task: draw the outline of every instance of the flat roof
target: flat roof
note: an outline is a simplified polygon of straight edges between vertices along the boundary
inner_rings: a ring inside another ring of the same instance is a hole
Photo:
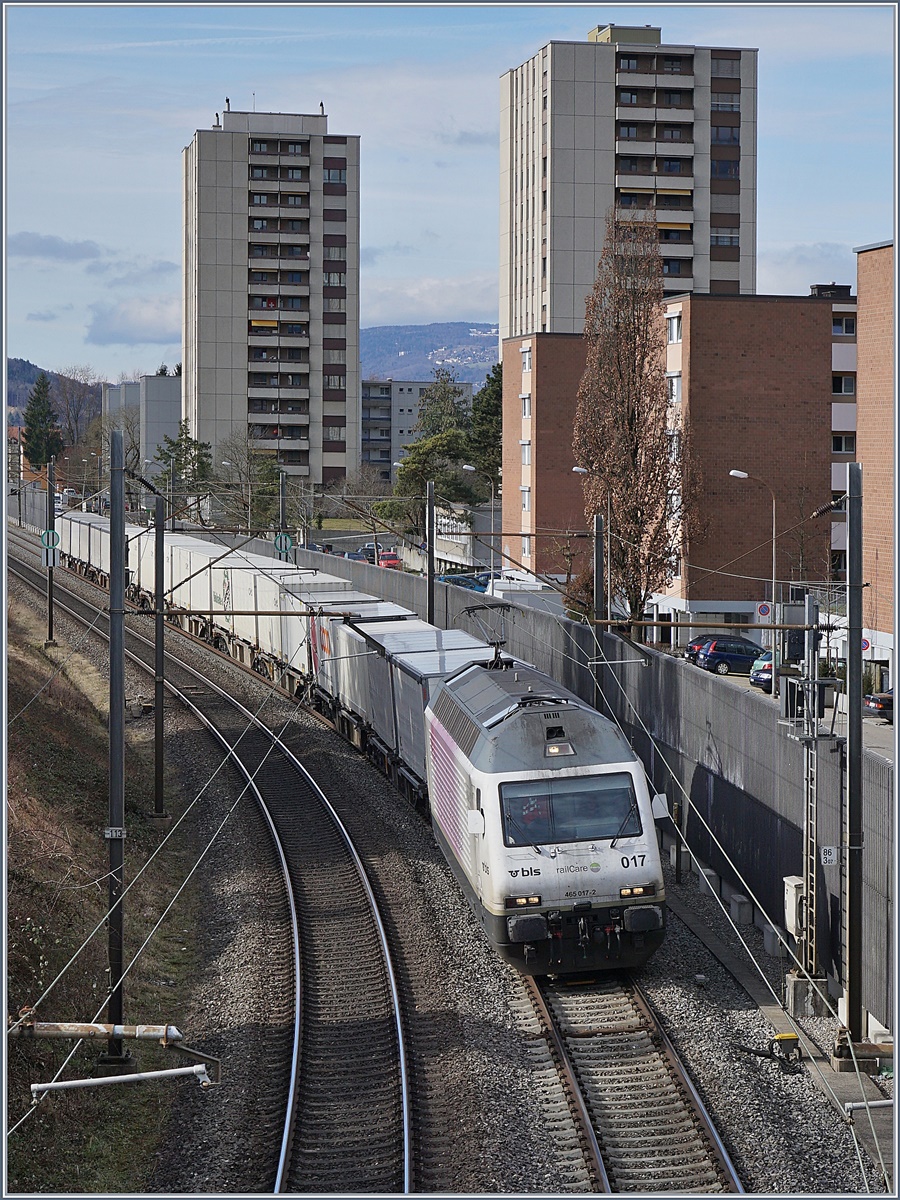
[[[893,239],[890,239],[853,248],[853,253],[860,253],[872,250],[890,247],[893,247]]]

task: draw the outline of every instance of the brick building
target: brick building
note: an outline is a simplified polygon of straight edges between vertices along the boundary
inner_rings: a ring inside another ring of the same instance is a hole
[[[895,322],[894,299],[895,276],[892,240],[857,248],[857,284],[859,311],[858,352],[859,365],[857,455],[862,467],[863,513],[863,581],[868,584],[863,593],[863,615],[864,637],[870,641],[870,649],[864,652],[865,662],[881,666],[883,678],[874,685],[885,687],[893,683],[894,626],[895,618],[894,582],[895,560],[895,410],[896,398],[894,330]]]
[[[844,490],[847,464],[855,452],[856,302],[848,286],[816,285],[811,296],[724,296],[693,293],[667,299],[667,368],[671,401],[682,406],[703,480],[701,502],[709,525],[704,541],[685,548],[672,587],[652,600],[652,612],[662,620],[754,623],[759,603],[772,598],[772,493],[775,497],[777,593],[781,603],[804,581],[843,580],[843,514],[810,523],[803,518]],[[573,473],[572,431],[587,346],[579,335],[539,334],[504,341],[503,552],[533,571],[564,577],[568,548],[576,552],[575,569],[590,562],[589,542],[566,534],[587,534],[581,479]],[[733,468],[757,478],[740,480],[728,475]],[[611,535],[615,534],[615,512],[611,513]]]

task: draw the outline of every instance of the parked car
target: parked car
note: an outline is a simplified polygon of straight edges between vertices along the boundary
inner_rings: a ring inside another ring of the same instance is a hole
[[[367,561],[367,560],[364,554],[357,552],[345,552],[341,555],[346,559],[357,561]]]
[[[378,553],[374,547],[375,546],[366,546],[362,547],[359,547],[357,553],[362,556],[365,560],[371,564],[375,564]]]
[[[381,567],[396,569],[401,569],[402,565],[400,557],[395,552],[385,551],[379,554],[378,563]]]
[[[766,693],[771,693],[773,677],[772,672],[772,656],[771,651],[767,651],[754,661],[750,673],[749,681],[752,686],[760,687]]]
[[[478,582],[474,576],[458,574],[446,574],[435,577],[441,582],[447,583],[466,588],[473,591],[481,593],[485,592],[485,587]]]
[[[313,543],[306,543],[298,546],[297,548],[301,550],[321,552],[325,552],[323,546]]]
[[[884,692],[864,695],[864,711],[866,715],[879,716],[883,717],[888,723],[893,724],[893,688]]]
[[[755,661],[765,653],[764,648],[746,639],[738,637],[713,637],[697,653],[696,662],[699,667],[723,675],[734,673],[749,674]]]
[[[684,657],[689,661],[696,664],[698,651],[712,639],[711,635],[705,634],[693,638],[686,646],[684,652]]]

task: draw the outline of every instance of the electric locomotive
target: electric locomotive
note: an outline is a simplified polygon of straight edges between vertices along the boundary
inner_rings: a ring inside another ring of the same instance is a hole
[[[652,803],[640,762],[616,726],[537,669],[516,664],[501,669],[470,665],[444,680],[424,713],[428,732],[428,786],[433,826],[440,846],[495,950],[525,974],[560,974],[636,968],[660,946],[665,933],[665,892],[654,819],[665,815],[664,796]]]

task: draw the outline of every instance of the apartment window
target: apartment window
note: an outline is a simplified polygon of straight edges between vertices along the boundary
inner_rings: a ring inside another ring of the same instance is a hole
[[[342,297],[326,297],[323,302],[323,312],[346,312],[346,299]]]
[[[530,419],[532,414],[531,395],[529,394],[520,394],[520,398],[522,402],[522,415],[523,419]]]
[[[522,357],[522,371],[527,372],[532,370],[532,351],[530,347],[526,348],[521,348],[520,352]]]
[[[270,178],[269,168],[257,166],[251,167],[251,179],[266,179]]]
[[[303,194],[288,194],[281,197],[283,203],[287,206],[307,206],[309,202],[307,196]]]
[[[830,551],[831,565],[831,576],[834,581],[843,581],[846,576],[846,550],[839,551]]]
[[[624,156],[620,156],[618,163],[618,169],[620,173],[637,173],[639,168],[639,161],[637,157]]]
[[[250,244],[250,257],[273,257],[272,252],[274,248],[265,244]]]
[[[264,361],[272,359],[277,359],[277,352],[265,349],[266,348],[252,348],[250,356],[252,361]]]
[[[677,195],[669,195],[662,193],[658,193],[656,199],[657,208],[678,208],[690,206],[690,198]],[[682,200],[688,200],[687,206],[682,204]]]
[[[665,90],[663,93],[663,107],[681,107],[683,102],[684,93],[680,91]]]
[[[683,58],[679,57],[673,57],[665,56],[663,62],[663,69],[664,73],[682,73],[684,62]]]
[[[291,387],[298,387],[305,386],[307,382],[307,377],[300,374],[288,374],[284,376],[284,386]]]
[[[527,512],[531,512],[531,491],[530,487],[520,487],[521,500],[522,506],[522,511]]]
[[[711,129],[711,142],[714,144],[722,144],[735,145],[739,144],[740,138],[740,128],[737,126],[717,126],[713,125]]]
[[[250,296],[250,309],[274,309],[278,307],[278,298],[274,296]]]
[[[288,258],[298,258],[307,259],[309,256],[308,248],[304,246],[292,245],[281,245],[281,256]]]
[[[267,230],[270,224],[268,219],[260,218],[253,218],[251,224],[253,230],[258,231]]]
[[[288,219],[282,222],[282,229],[286,232],[296,232],[301,233],[308,231],[308,222],[296,219]]]
[[[251,204],[256,205],[267,205],[269,202],[269,196],[266,194],[251,194]]]
[[[281,334],[288,336],[299,336],[304,337],[308,335],[308,327],[302,324],[290,323],[286,323],[281,326]]]
[[[735,159],[712,159],[710,164],[711,170],[711,178],[739,180],[739,160]]]
[[[250,281],[256,283],[260,282],[264,283],[269,282],[274,280],[274,274],[270,272],[260,271],[250,271]]]
[[[739,246],[740,242],[739,233],[712,233],[710,237],[710,244],[713,246]]]
[[[667,374],[666,380],[667,394],[667,398],[669,402],[675,404],[681,402],[682,394],[682,377],[680,373]]]
[[[342,364],[346,363],[346,349],[325,349],[323,352],[323,362],[326,364]],[[380,394],[391,394],[389,389],[382,389]]]
[[[711,77],[717,77],[740,78],[740,59],[721,58],[711,57]]]
[[[324,249],[324,258],[328,260],[342,260],[346,258],[346,246],[326,246]]]
[[[662,159],[662,172],[668,174],[681,174],[684,166],[686,174],[687,172],[688,164],[685,160],[677,159]]]
[[[667,344],[680,343],[682,340],[682,313],[678,313],[667,316],[666,320],[667,332]]]
[[[285,348],[281,354],[281,358],[286,361],[299,362],[309,361],[303,357],[306,352],[299,348]]]
[[[531,542],[532,540],[530,535],[526,535],[521,538],[522,545],[522,549],[521,553],[523,558],[530,558],[532,553],[531,546]]]
[[[323,441],[343,442],[345,438],[345,426],[323,426]]]
[[[269,143],[265,141],[251,141],[251,153],[270,153],[270,148]]]
[[[711,101],[711,111],[716,112],[740,112],[740,95],[736,93],[713,93],[713,97]]]
[[[671,229],[663,229],[660,229],[660,240],[666,242],[678,242],[691,240],[690,239],[688,230]]]
[[[619,197],[618,202],[619,206],[624,208],[631,207],[638,207],[642,202],[642,197],[632,193],[622,193]]]
[[[675,141],[690,140],[685,137],[686,130],[684,126],[664,126],[662,129],[662,141]]]
[[[325,168],[323,171],[323,178],[324,182],[341,183],[346,183],[346,169],[342,168]]]
[[[832,492],[832,503],[833,507],[832,511],[839,512],[846,512],[846,502],[847,498],[845,492],[840,491],[836,492]]]
[[[638,93],[631,91],[620,91],[618,101],[619,105],[623,106],[628,105],[638,105]]]
[[[682,261],[678,259],[669,259],[663,258],[663,276],[678,276],[682,274]]]
[[[302,181],[305,177],[305,173],[303,168],[287,168],[285,174],[285,178],[289,180]]]
[[[832,437],[832,453],[837,454],[851,454],[855,453],[855,434],[834,434]]]
[[[520,441],[521,451],[521,461],[522,465],[531,465],[531,441]]]
[[[856,332],[856,317],[833,317],[833,335],[838,336],[855,336]]]
[[[620,55],[618,69],[621,71],[637,71],[637,57],[621,56]]]
[[[302,284],[306,283],[308,278],[307,273],[298,271],[287,271],[282,274],[283,282],[290,284]]]
[[[851,375],[832,375],[832,394],[837,395],[851,395],[855,394],[855,376]]]
[[[637,126],[623,124],[619,126],[619,138],[629,140],[637,138]]]
[[[341,375],[325,375],[323,378],[323,384],[324,388],[343,390],[345,389],[345,376]]]
[[[304,297],[295,296],[291,297],[281,297],[281,308],[291,310],[301,310],[308,307],[308,300]]]
[[[295,142],[287,142],[284,148],[284,153],[291,155],[301,155],[308,154],[309,150],[309,143]]]
[[[344,273],[336,272],[325,272],[323,278],[323,283],[327,286],[344,286],[346,281],[346,277]]]

